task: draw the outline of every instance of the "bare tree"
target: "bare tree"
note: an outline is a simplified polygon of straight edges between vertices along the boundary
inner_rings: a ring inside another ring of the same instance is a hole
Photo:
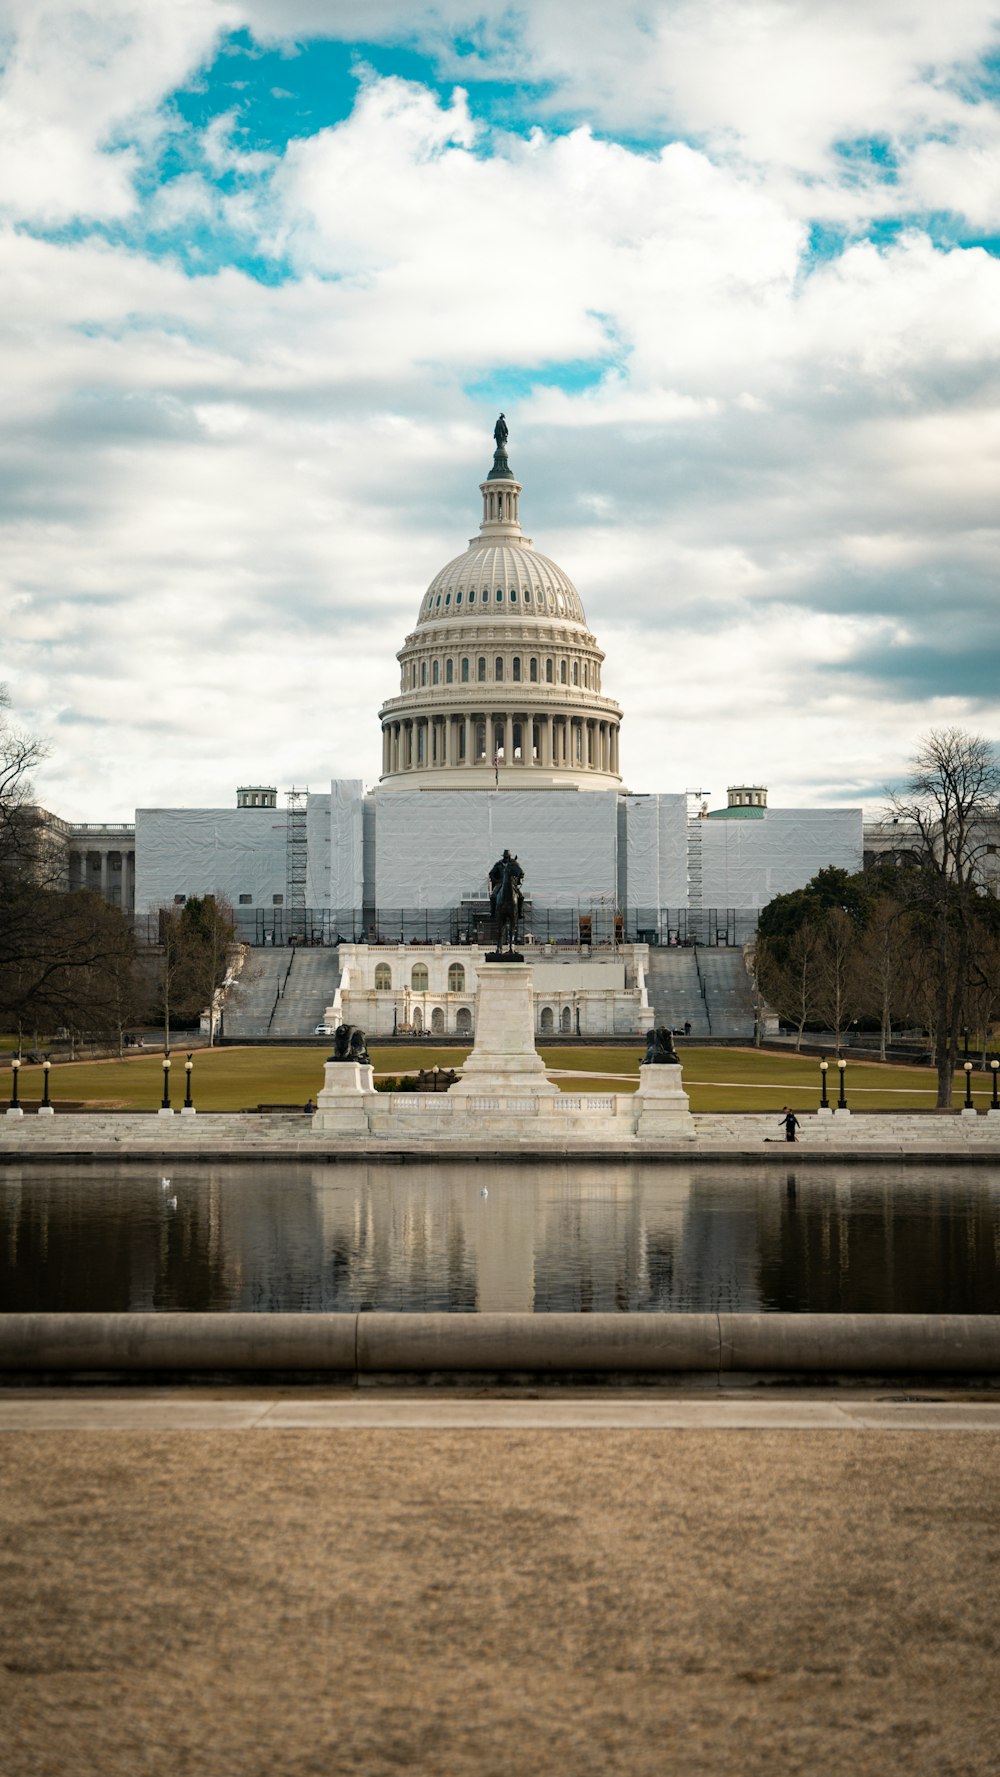
[[[816,999],[818,1013],[833,1033],[837,1056],[841,1052],[843,1035],[859,1011],[861,1002],[860,937],[856,924],[843,908],[834,907],[827,912],[821,929],[816,971]]]
[[[913,944],[906,913],[898,902],[888,897],[881,897],[872,907],[858,946],[859,990],[863,1011],[879,1018],[880,1031],[880,1060],[885,1061],[887,1046],[891,1039],[893,1018],[900,1015],[903,1005],[902,986],[908,954]]]
[[[777,940],[759,938],[755,947],[754,966],[758,986],[763,997],[796,1032],[795,1050],[800,1050],[805,1025],[815,1017],[818,1009],[818,969],[820,954],[820,928],[812,921],[805,921],[790,937]]]
[[[914,758],[912,775],[891,802],[891,812],[907,829],[915,867],[910,874],[912,909],[920,936],[932,960],[934,996],[934,1050],[938,1079],[938,1106],[949,1107],[981,911],[983,861],[989,832],[995,827],[1000,786],[1000,765],[994,745],[984,738],[953,728],[931,732],[921,743]]]

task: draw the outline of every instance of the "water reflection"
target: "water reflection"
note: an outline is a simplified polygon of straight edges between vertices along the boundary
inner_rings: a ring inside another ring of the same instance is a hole
[[[472,1310],[669,1312],[699,1310],[1000,1312],[1000,1169],[866,1167],[863,1163],[777,1173],[769,1168],[572,1162],[537,1165],[201,1165],[184,1161],[173,1168],[168,1192],[155,1166],[15,1168],[0,1170],[0,1310]]]

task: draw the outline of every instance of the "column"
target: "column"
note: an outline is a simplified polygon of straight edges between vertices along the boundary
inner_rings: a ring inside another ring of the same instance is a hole
[[[509,766],[513,763],[513,717],[508,711],[503,717],[504,747],[504,763]]]
[[[611,769],[613,773],[617,775],[619,770],[618,756],[619,738],[619,730],[617,725],[613,724],[611,728]]]
[[[387,775],[389,770],[389,738],[390,734],[389,725],[384,725],[382,733],[382,776]]]

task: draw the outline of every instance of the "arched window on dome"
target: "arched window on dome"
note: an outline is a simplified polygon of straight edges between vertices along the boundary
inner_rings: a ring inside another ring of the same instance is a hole
[[[411,973],[411,987],[414,992],[428,992],[428,970],[425,964],[419,963],[413,965]]]
[[[449,966],[448,975],[448,992],[464,992],[466,983],[465,970],[461,963],[453,963]]]
[[[573,682],[574,686],[578,687],[580,682],[579,666],[579,662],[574,661],[573,666]]]
[[[454,671],[453,660],[449,657],[446,662],[445,675],[445,681],[449,684],[453,683]]]
[[[483,587],[481,597],[484,604],[488,603],[489,599],[489,588]]]
[[[463,657],[461,663],[461,681],[465,683],[469,682],[470,672],[470,663],[468,657]]]
[[[463,594],[461,590],[457,592],[455,602],[457,606],[461,606],[463,599]]]
[[[546,682],[550,684],[554,682],[554,664],[552,658],[550,657],[546,659]]]
[[[523,596],[525,604],[532,604],[532,594],[530,588],[525,588]]]
[[[435,604],[435,608],[440,608],[441,602],[441,594],[439,593],[436,598]]]
[[[445,597],[445,605],[446,607],[450,606],[451,602],[451,595],[449,592]]]
[[[517,589],[512,587],[509,593],[510,602],[513,604],[517,603],[518,594],[517,593]]]
[[[564,658],[560,663],[560,683],[566,685],[568,681],[567,663]]]
[[[498,683],[504,679],[504,661],[502,655],[495,657],[495,679]]]
[[[377,992],[391,989],[392,983],[391,970],[388,964],[383,962],[376,965],[374,979],[374,986]]]
[[[529,663],[529,680],[533,683],[537,682],[538,676],[538,663],[536,657],[531,657]]]
[[[426,661],[422,661],[420,670],[421,674],[421,687],[426,686],[427,682],[427,665]]]
[[[495,596],[497,605],[503,603],[503,589],[498,587]]]
[[[477,678],[479,682],[486,682],[486,657],[479,656],[477,663]]]
[[[439,682],[439,663],[437,659],[434,659],[432,666],[432,684],[437,685]]]
[[[512,663],[512,677],[515,682],[520,682],[521,678],[521,660],[519,656],[514,656]]]

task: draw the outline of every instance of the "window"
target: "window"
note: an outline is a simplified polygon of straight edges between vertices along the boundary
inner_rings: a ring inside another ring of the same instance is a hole
[[[510,602],[513,604],[517,602],[517,588],[510,588]]]
[[[567,664],[564,658],[560,664],[560,682],[564,685],[568,684]]]
[[[497,604],[501,604],[503,601],[503,593],[502,589],[498,587],[495,595]]]
[[[238,901],[240,905],[252,905],[252,894],[239,894]]]
[[[495,659],[495,681],[502,681],[504,677],[504,664],[503,657],[497,656]]]
[[[174,904],[182,906],[186,903],[187,896],[183,894],[178,894],[173,897]]]
[[[446,681],[449,684],[453,682],[453,661],[449,658],[446,662],[446,671],[445,675]]]
[[[461,590],[457,592],[455,601],[457,606],[461,605],[463,598],[463,594]]]
[[[427,682],[427,663],[425,661],[421,663],[421,686],[426,686]]]
[[[463,657],[461,664],[461,681],[465,683],[469,682],[470,672],[470,663],[468,657]]]
[[[438,594],[435,603],[435,608],[439,608],[441,604],[441,596],[442,595]]]
[[[428,991],[428,970],[426,964],[418,963],[413,966],[411,973],[411,987],[413,991],[424,992]]]
[[[551,657],[546,659],[546,682],[550,684],[554,682],[554,676],[553,661]]]
[[[578,687],[580,682],[579,675],[579,663],[574,660],[573,667],[573,684]]]
[[[450,593],[445,596],[445,606],[448,607],[451,603],[451,595]]]
[[[448,977],[448,992],[465,992],[465,970],[463,965],[459,963],[453,963],[449,966]]]
[[[432,667],[432,683],[436,686],[439,682],[439,662],[435,660]]]
[[[530,604],[532,601],[532,594],[530,588],[524,590],[524,600],[525,604]]]
[[[536,657],[531,657],[529,663],[529,678],[532,683],[537,682],[538,676],[538,665]]]
[[[284,902],[284,898],[283,894],[274,894],[272,897],[272,904],[275,906],[281,906]]]
[[[513,680],[519,682],[521,679],[521,661],[519,656],[514,656],[512,664],[512,676]]]
[[[479,657],[477,663],[477,677],[479,682],[485,682],[486,678],[486,661],[485,657]]]
[[[392,985],[391,970],[388,964],[383,962],[376,965],[374,979],[374,986],[377,991],[390,990]]]

